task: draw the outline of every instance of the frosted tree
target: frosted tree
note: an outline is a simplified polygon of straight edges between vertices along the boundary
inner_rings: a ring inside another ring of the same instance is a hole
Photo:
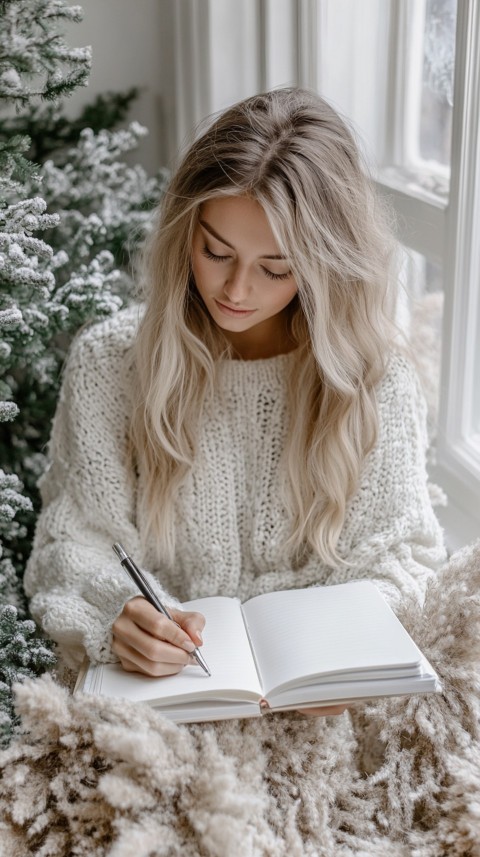
[[[0,107],[3,116],[0,131],[0,739],[7,740],[14,722],[10,689],[14,681],[40,672],[54,662],[50,644],[42,640],[28,616],[20,582],[30,548],[35,516],[39,504],[36,483],[44,468],[44,451],[56,402],[61,366],[72,335],[83,323],[114,313],[130,295],[127,236],[140,236],[148,223],[150,209],[162,191],[164,174],[149,178],[141,168],[127,166],[121,157],[136,147],[146,131],[134,122],[127,130],[84,129],[82,119],[69,125],[61,113],[61,98],[87,82],[91,60],[89,48],[68,48],[60,31],[65,22],[81,20],[81,7],[67,5],[63,0],[0,0]],[[50,133],[47,147],[42,139],[42,121]],[[119,98],[111,116],[118,115]],[[36,137],[30,138],[26,132],[35,129]]]
[[[5,443],[17,450],[13,468],[24,483],[37,509],[36,484],[44,463],[43,449],[48,437],[58,389],[59,372],[71,337],[85,321],[102,318],[116,311],[131,296],[130,254],[148,227],[151,208],[160,196],[165,180],[164,170],[150,178],[140,166],[128,166],[120,157],[136,148],[146,131],[137,123],[131,123],[130,127],[119,131],[103,130],[95,134],[89,129],[81,130],[76,146],[59,153],[54,161],[49,158],[26,182],[32,195],[37,181],[41,181],[42,206],[47,205],[48,214],[38,215],[51,220],[43,222],[43,235],[48,241],[48,254],[38,261],[35,275],[45,274],[49,281],[35,291],[35,301],[24,308],[22,326],[9,326],[4,343],[7,347],[2,367],[12,380],[12,397],[20,408],[20,415],[4,432]],[[20,550],[23,558],[28,544]],[[3,443],[0,439],[0,461]]]
[[[91,52],[89,48],[72,48],[66,45],[59,27],[66,20],[79,22],[82,18],[81,6],[69,6],[62,0],[0,0],[1,27],[0,32],[0,95],[3,100],[13,102],[16,107],[28,107],[35,96],[51,100],[70,93],[79,86],[87,85],[91,64]]]
[[[59,218],[45,213],[47,204],[38,196],[28,196],[27,185],[39,185],[38,169],[24,157],[30,141],[20,134],[0,143],[0,364],[2,371],[0,385],[0,421],[7,423],[18,417],[19,408],[14,399],[17,367],[11,366],[12,342],[23,337],[27,343],[28,316],[34,311],[36,297],[43,299],[53,291],[55,280],[49,265],[54,257],[53,249],[35,234],[55,225]],[[87,82],[90,65],[90,49],[69,49],[57,29],[59,22],[81,20],[80,7],[68,7],[58,0],[1,0],[0,5],[0,96],[2,107],[13,104],[17,110],[27,107],[35,96],[52,100]],[[53,655],[37,636],[32,621],[23,618],[24,604],[14,564],[16,540],[24,535],[24,526],[16,520],[18,513],[28,513],[32,507],[31,499],[22,495],[22,485],[15,473],[7,472],[15,455],[14,449],[7,448],[2,456],[0,478],[0,735],[3,742],[10,732],[13,721],[10,692],[12,682],[23,676],[36,674],[52,663]]]

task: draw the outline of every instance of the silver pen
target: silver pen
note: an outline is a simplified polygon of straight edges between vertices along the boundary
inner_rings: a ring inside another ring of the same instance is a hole
[[[166,608],[159,599],[151,587],[148,581],[120,543],[115,543],[112,547],[122,566],[127,572],[142,594],[150,604],[175,624],[180,627],[171,616]],[[196,647],[192,654],[207,675],[211,675],[210,671],[205,661],[198,648]]]

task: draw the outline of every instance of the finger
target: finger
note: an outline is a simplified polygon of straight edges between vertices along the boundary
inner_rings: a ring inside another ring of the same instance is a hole
[[[168,675],[174,675],[181,671],[185,665],[180,663],[158,662],[151,661],[122,641],[117,639],[112,649],[119,657],[123,667],[126,663],[129,671],[136,671],[154,677],[160,677]]]
[[[130,660],[123,658],[119,660],[124,671],[137,673],[152,678],[164,678],[175,675],[182,670],[180,669],[173,669],[168,665],[157,665],[153,671],[146,669]]]
[[[139,672],[139,668],[138,667],[133,661],[131,661],[124,657],[122,657],[121,659],[120,657],[120,662],[123,669],[128,672]]]
[[[172,617],[186,632],[195,643],[197,645],[203,645],[203,639],[202,632],[205,626],[206,619],[201,613],[190,611],[171,610]]]
[[[192,640],[181,627],[158,611],[144,598],[134,598],[125,605],[122,612],[115,622],[113,627],[125,636],[125,620],[132,622],[152,636],[170,643],[183,649],[188,652],[193,652],[195,645]]]
[[[184,665],[191,663],[191,654],[182,648],[178,647],[159,639],[144,631],[133,623],[124,621],[126,622],[117,622],[113,631],[113,639],[122,642],[130,648],[142,655],[148,660],[155,662],[165,662]],[[111,647],[115,650],[114,646]]]

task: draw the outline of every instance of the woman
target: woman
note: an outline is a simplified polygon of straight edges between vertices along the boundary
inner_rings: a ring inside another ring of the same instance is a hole
[[[350,132],[336,112],[318,96],[295,88],[256,95],[230,108],[192,144],[171,180],[144,251],[143,303],[83,332],[72,345],[52,434],[50,467],[41,484],[44,505],[25,579],[32,612],[72,664],[86,651],[92,661],[119,659],[125,669],[158,676],[180,672],[202,640],[203,616],[174,610],[179,601],[217,594],[248,598],[266,591],[371,578],[394,608],[406,594],[422,599],[428,578],[444,559],[442,535],[429,501],[425,467],[425,407],[413,369],[398,348],[392,316],[395,296],[394,243]],[[173,607],[180,629],[135,593],[110,549],[119,540],[147,570],[160,595]]]

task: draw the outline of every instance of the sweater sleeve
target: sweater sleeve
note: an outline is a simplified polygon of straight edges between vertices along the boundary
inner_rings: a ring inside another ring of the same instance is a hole
[[[69,666],[78,666],[86,652],[92,662],[117,660],[111,651],[112,625],[126,602],[138,592],[113,554],[112,544],[119,540],[140,563],[142,552],[135,520],[136,478],[126,456],[127,427],[129,418],[128,371],[125,336],[118,335],[119,322],[114,319],[87,329],[73,342],[66,365],[48,449],[49,464],[39,483],[42,500],[42,510],[37,522],[32,552],[27,565],[24,583],[32,615],[41,625],[45,633],[59,644],[61,654]],[[149,575],[149,581],[162,599],[174,604],[153,575]]]
[[[340,539],[339,550],[346,563],[344,568],[333,571],[326,582],[337,583],[349,580],[370,578],[395,610],[404,596],[413,596],[422,603],[428,581],[446,558],[443,534],[430,500],[426,464],[427,437],[425,401],[414,369],[406,359],[397,355],[392,357],[391,368],[378,392],[379,424],[378,442],[366,460],[359,487],[348,507],[348,542]]]

